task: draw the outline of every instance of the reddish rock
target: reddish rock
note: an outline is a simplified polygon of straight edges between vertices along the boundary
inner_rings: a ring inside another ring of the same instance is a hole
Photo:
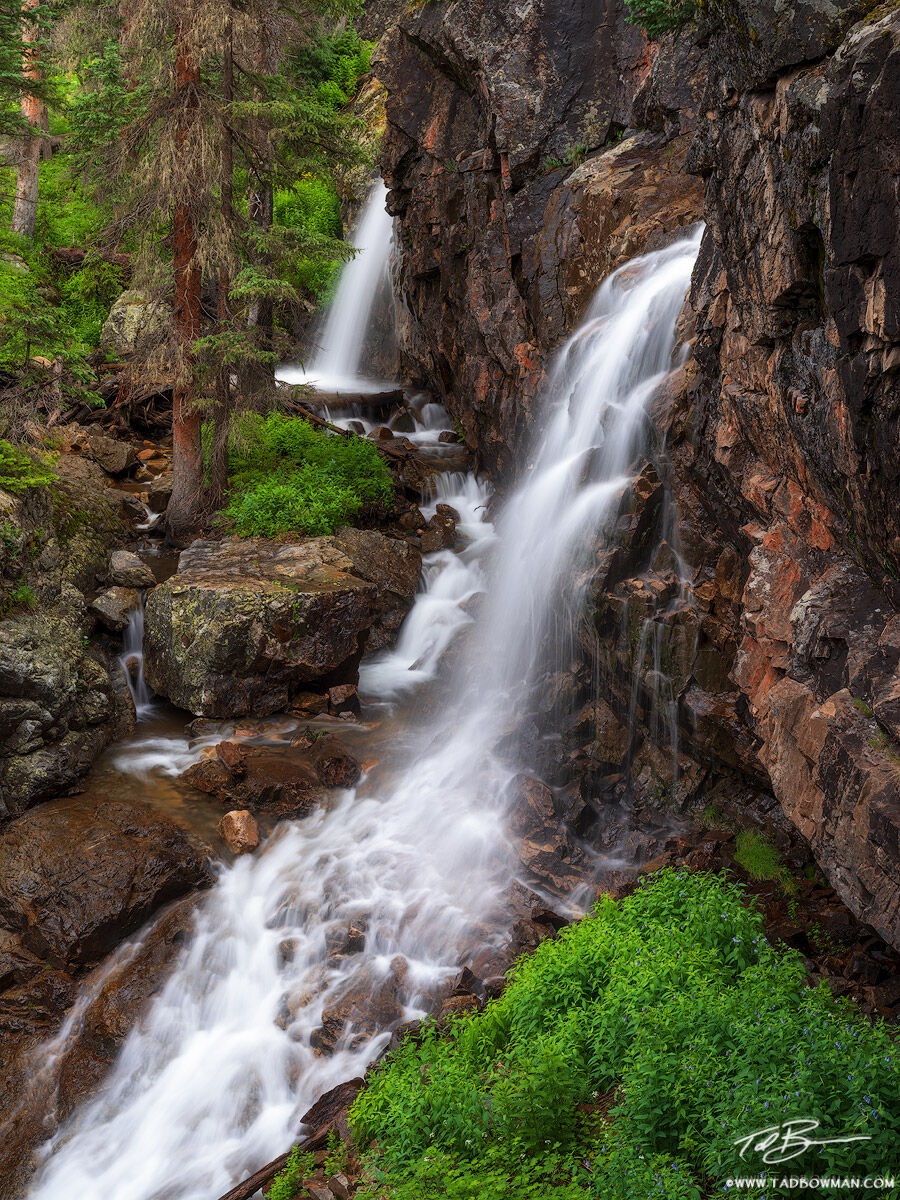
[[[260,842],[259,828],[256,821],[250,812],[243,810],[231,810],[221,819],[217,827],[218,832],[224,840],[233,854],[238,855],[251,852],[259,846]]]
[[[24,946],[40,956],[77,964],[94,962],[147,919],[163,903],[213,881],[204,853],[181,829],[138,805],[108,802],[99,808],[91,797],[48,802],[9,825],[0,836],[0,920],[18,933]]]

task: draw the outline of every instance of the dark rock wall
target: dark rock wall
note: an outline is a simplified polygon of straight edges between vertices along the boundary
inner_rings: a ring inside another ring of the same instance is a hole
[[[443,397],[485,466],[497,476],[509,466],[528,426],[547,350],[558,343],[617,253],[623,261],[643,245],[623,232],[633,199],[615,195],[631,173],[652,171],[652,152],[664,135],[645,135],[645,154],[630,159],[618,139],[631,122],[635,92],[650,72],[651,59],[643,34],[625,23],[620,0],[546,1],[524,5],[497,5],[485,0],[459,0],[455,3],[430,3],[401,16],[379,45],[374,70],[389,93],[382,166],[398,231],[397,288],[402,302],[401,331],[404,370]],[[618,231],[617,250],[578,263],[578,251],[605,224]],[[658,237],[697,217],[699,192],[694,206],[683,203],[657,221]],[[608,145],[626,156],[604,168],[588,163],[573,176],[573,168]]]
[[[516,463],[550,353],[577,322],[599,280],[630,257],[663,244],[702,215],[707,227],[681,329],[694,354],[658,399],[654,413],[664,447],[623,498],[614,550],[602,550],[586,588],[582,645],[589,669],[572,693],[566,735],[572,758],[596,787],[627,768],[633,786],[654,794],[674,786],[680,799],[730,792],[772,826],[799,831],[844,899],[895,944],[900,942],[900,825],[897,618],[900,341],[897,215],[900,12],[895,5],[723,0],[700,25],[649,46],[616,4],[499,6],[477,1],[434,2],[402,15],[381,43],[376,70],[388,93],[383,167],[401,248],[396,266],[405,371],[442,395],[487,469],[497,477]],[[683,593],[671,542],[680,551],[691,586]]]

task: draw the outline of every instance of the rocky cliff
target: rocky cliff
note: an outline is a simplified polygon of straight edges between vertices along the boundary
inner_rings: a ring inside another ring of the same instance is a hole
[[[375,68],[388,92],[383,167],[398,237],[397,281],[404,308],[402,335],[405,371],[444,398],[485,467],[498,478],[518,460],[551,351],[577,322],[599,280],[630,257],[670,241],[682,227],[702,219],[707,225],[680,331],[693,353],[654,404],[660,446],[622,500],[616,547],[604,550],[588,583],[582,640],[588,664],[569,689],[569,755],[600,791],[626,769],[636,792],[673,791],[681,802],[716,795],[764,820],[783,839],[800,834],[848,905],[895,944],[900,943],[900,831],[897,576],[900,248],[896,234],[900,34],[899,7],[818,0],[784,7],[769,0],[721,0],[696,23],[653,44],[625,19],[620,2],[495,6],[483,0],[457,0],[403,13],[381,42]],[[682,588],[675,562],[683,562],[690,588]]]

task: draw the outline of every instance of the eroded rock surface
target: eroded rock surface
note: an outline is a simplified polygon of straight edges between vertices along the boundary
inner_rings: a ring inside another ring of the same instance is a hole
[[[302,692],[355,684],[359,659],[371,635],[377,648],[391,638],[412,602],[421,558],[410,546],[380,534],[346,529],[334,535],[291,544],[254,539],[196,542],[181,555],[178,573],[150,594],[146,612],[146,668],[149,685],[187,711],[206,716],[264,715],[287,708]]]
[[[112,802],[99,807],[91,796],[45,803],[11,823],[0,835],[0,921],[7,930],[18,934],[24,947],[45,960],[81,965],[97,961],[166,902],[213,881],[204,851],[177,826],[137,805]]]

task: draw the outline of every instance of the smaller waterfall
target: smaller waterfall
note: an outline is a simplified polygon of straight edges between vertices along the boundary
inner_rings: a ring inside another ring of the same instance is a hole
[[[371,191],[353,240],[357,253],[344,269],[324,327],[318,339],[318,346],[306,367],[286,367],[279,370],[276,376],[285,383],[313,383],[323,391],[334,392],[345,390],[356,392],[378,390],[382,385],[370,379],[360,379],[361,360],[376,301],[387,279],[392,242],[392,218],[385,209],[387,189],[379,180]]]
[[[137,718],[140,721],[152,711],[153,705],[152,693],[145,681],[143,644],[144,636],[144,600],[142,592],[138,604],[130,615],[128,624],[123,635],[123,651],[118,660],[121,667],[133,701]]]

